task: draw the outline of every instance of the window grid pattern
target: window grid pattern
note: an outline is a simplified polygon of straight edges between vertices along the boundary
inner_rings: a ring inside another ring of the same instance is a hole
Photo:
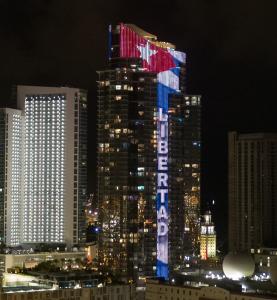
[[[11,141],[12,141],[11,164],[11,174],[12,178],[11,197],[11,236],[9,244],[13,246],[20,244],[20,208],[21,186],[21,161],[22,139],[22,123],[21,116],[17,114],[12,114],[12,136]]]
[[[66,103],[65,95],[61,94],[53,94],[49,95],[34,95],[26,96],[25,101],[26,130],[25,179],[23,211],[23,237],[24,241],[32,243],[41,242],[56,242],[60,243],[64,242],[64,202],[65,151],[65,109]]]

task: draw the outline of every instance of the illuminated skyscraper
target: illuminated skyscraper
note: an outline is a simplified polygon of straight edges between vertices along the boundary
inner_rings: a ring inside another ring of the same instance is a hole
[[[270,248],[277,247],[277,180],[277,134],[267,133],[239,134],[235,132],[230,132],[229,135],[229,249],[233,251],[254,251],[262,247],[266,247]]]
[[[21,243],[25,244],[48,243],[65,243],[69,246],[79,243],[85,242],[86,228],[84,208],[86,200],[87,190],[87,101],[86,92],[78,89],[62,87],[17,86],[17,106],[24,112],[25,120],[24,163],[24,195],[22,201],[22,234]]]
[[[158,41],[156,36],[150,34],[131,24],[123,24],[110,28],[109,62],[106,68],[99,72],[98,89],[98,184],[99,220],[101,227],[101,235],[99,241],[99,258],[100,268],[104,271],[111,271],[128,279],[134,279],[157,275],[167,278],[170,272],[180,268],[183,262],[185,221],[184,216],[185,203],[184,194],[184,171],[185,161],[184,157],[185,113],[189,108],[185,108],[185,54],[177,51],[172,44]],[[198,134],[194,141],[198,141]]]
[[[21,231],[21,205],[20,201],[22,197],[22,175],[23,153],[22,149],[23,143],[23,135],[24,119],[20,110],[18,110],[7,108],[2,108],[0,111],[0,243],[4,243],[8,246],[15,246],[20,243]]]
[[[211,213],[212,212],[208,211],[203,216],[204,220],[201,224],[200,246],[200,255],[202,260],[207,260],[207,259],[216,257],[216,233],[214,228],[214,224],[211,219]]]

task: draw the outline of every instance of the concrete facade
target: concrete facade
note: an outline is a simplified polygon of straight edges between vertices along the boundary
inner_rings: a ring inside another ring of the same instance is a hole
[[[240,134],[236,132],[230,132],[228,149],[229,153],[229,177],[228,182],[229,188],[229,206],[228,210],[229,218],[229,251],[252,252],[262,247],[273,248],[277,248],[277,221],[276,217],[277,213],[276,199],[277,191],[277,134],[267,133]]]
[[[35,291],[11,293],[0,293],[0,300],[63,300],[124,300],[130,300],[135,299],[135,290],[133,286],[129,285],[110,285],[112,286],[96,287],[92,288],[72,289],[47,290],[43,291]]]
[[[231,292],[225,289],[213,286],[206,287],[198,287],[200,288],[185,286],[178,286],[165,284],[161,284],[153,282],[147,282],[146,287],[146,295],[145,300],[272,300],[277,299],[277,294],[276,297],[271,295],[271,296],[241,293],[237,293]]]
[[[56,243],[66,244],[70,247],[86,241],[85,222],[85,206],[87,191],[87,96],[86,91],[74,88],[63,87],[17,86],[17,107],[21,109],[25,118],[24,193],[21,205],[22,209],[21,244]]]
[[[24,117],[22,116],[22,112],[23,111],[9,108],[1,108],[0,111],[0,188],[0,242],[9,246],[16,246],[20,243],[21,231],[21,202],[23,186],[22,177],[23,160],[24,152],[22,151],[23,146]]]

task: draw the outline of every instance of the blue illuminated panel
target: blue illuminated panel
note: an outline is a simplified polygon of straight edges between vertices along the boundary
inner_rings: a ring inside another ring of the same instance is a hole
[[[169,219],[168,210],[168,95],[167,88],[161,84],[158,84],[158,99],[157,104],[158,108],[157,129],[157,140],[158,144],[157,149],[157,159],[158,163],[157,170],[157,196],[156,198],[157,208],[157,276],[161,277],[168,278],[168,217]]]

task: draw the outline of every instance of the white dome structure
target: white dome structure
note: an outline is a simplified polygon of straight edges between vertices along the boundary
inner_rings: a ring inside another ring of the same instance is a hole
[[[277,285],[277,257],[276,259],[275,257],[271,259],[270,268],[270,274],[271,282],[275,285]]]
[[[230,252],[228,255],[226,255],[223,261],[223,270],[226,277],[233,280],[238,280],[244,277],[248,277],[252,276],[255,270],[255,265],[254,261],[251,256],[247,254],[237,253]]]

